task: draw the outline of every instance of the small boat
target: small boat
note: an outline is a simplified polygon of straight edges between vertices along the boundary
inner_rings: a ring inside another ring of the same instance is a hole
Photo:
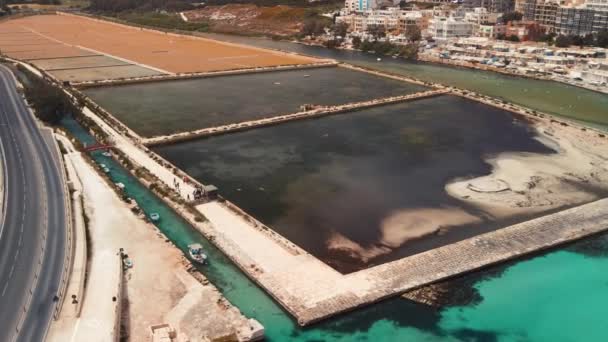
[[[198,263],[202,264],[206,263],[207,257],[207,255],[203,253],[203,248],[201,244],[195,243],[197,244],[192,244],[188,245],[189,253],[190,256],[192,260],[196,261]]]
[[[106,165],[102,163],[100,164],[99,164],[102,169],[107,167],[106,166]]]
[[[106,167],[104,167],[103,170],[105,173],[109,173],[110,171],[110,169]]]
[[[305,74],[304,77],[310,77],[310,75],[309,74]]]
[[[125,269],[128,269],[133,267],[133,263],[131,259],[127,257],[123,259],[123,264]]]
[[[116,186],[120,189],[122,190],[126,187],[125,186],[123,183],[119,182],[115,184],[117,185]]]
[[[274,85],[279,85],[282,83],[278,82],[274,82]]]
[[[160,217],[161,216],[157,213],[151,213],[150,215],[150,219],[154,222],[155,222],[159,221]]]
[[[381,61],[382,59],[381,58],[377,58],[377,61]]]
[[[111,157],[111,153],[108,151],[106,151],[101,154],[106,157]]]

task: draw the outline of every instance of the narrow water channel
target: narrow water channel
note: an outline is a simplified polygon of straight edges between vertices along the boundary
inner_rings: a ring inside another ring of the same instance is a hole
[[[206,249],[211,261],[209,265],[200,269],[224,295],[246,315],[257,319],[265,326],[267,340],[272,341],[577,341],[604,341],[608,333],[608,250],[608,239],[605,235],[577,243],[567,248],[510,265],[494,268],[490,274],[482,273],[470,276],[468,282],[473,283],[480,296],[473,304],[437,310],[397,298],[327,321],[309,328],[299,328],[275,302],[237,269],[232,262],[112,159],[94,151],[92,159],[109,167],[112,181],[124,183],[126,194],[137,201],[146,213],[157,212],[162,216],[156,226],[179,248],[184,252],[188,243],[200,242]],[[84,144],[94,144],[94,139],[75,120],[67,118],[61,124]]]

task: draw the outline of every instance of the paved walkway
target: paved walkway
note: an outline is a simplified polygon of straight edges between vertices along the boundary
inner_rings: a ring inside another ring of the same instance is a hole
[[[207,203],[197,207],[211,222],[212,227],[202,228],[208,233],[215,232],[214,242],[223,250],[252,278],[265,289],[295,317],[301,325],[305,325],[421,286],[540,250],[561,244],[608,229],[608,198],[515,225],[368,269],[346,275],[340,274],[298,247],[287,248],[262,229],[255,227],[220,203]]]

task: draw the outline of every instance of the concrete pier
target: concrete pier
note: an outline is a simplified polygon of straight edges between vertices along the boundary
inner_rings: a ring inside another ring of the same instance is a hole
[[[450,91],[446,89],[436,89],[405,95],[376,99],[361,102],[357,102],[341,105],[319,107],[314,109],[256,120],[249,121],[202,129],[193,131],[177,133],[170,135],[160,136],[149,138],[142,138],[142,143],[149,147],[154,146],[171,144],[199,138],[225,134],[284,123],[290,121],[301,120],[336,114],[346,113],[350,113],[367,108],[409,101],[442,95]]]
[[[214,243],[226,253],[248,276],[264,289],[304,326],[432,283],[556,246],[608,230],[608,198],[594,202],[511,226],[368,269],[345,275],[334,270],[296,246],[289,248],[277,243],[249,220],[219,203],[209,203],[197,207],[209,220],[211,224],[196,225],[206,236],[213,236]]]

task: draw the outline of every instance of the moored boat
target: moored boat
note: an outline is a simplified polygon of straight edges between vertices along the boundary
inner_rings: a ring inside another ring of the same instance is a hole
[[[189,253],[190,256],[192,260],[198,262],[196,263],[202,264],[206,263],[207,257],[207,255],[203,253],[203,248],[201,244],[195,243],[196,244],[192,244],[188,245]]]
[[[152,221],[155,222],[159,221],[160,219],[160,215],[157,213],[151,213],[149,216]]]

